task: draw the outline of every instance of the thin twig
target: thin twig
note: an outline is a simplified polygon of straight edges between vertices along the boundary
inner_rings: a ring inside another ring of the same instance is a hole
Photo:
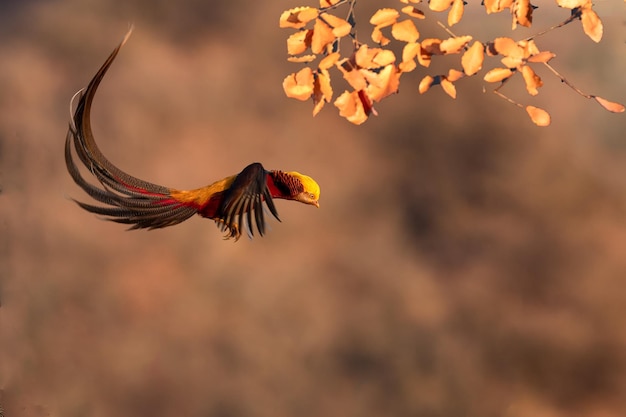
[[[524,107],[523,105],[517,102],[500,92],[499,90],[504,87],[504,85],[512,78],[510,77],[502,81],[500,85],[492,91],[496,95],[512,104],[513,104],[523,109]]]
[[[547,62],[542,63],[556,76],[561,80],[561,82],[565,84],[572,89],[582,96],[589,99],[594,98],[593,96],[585,93],[576,87],[572,84],[553,67]]]
[[[437,24],[441,27],[452,37],[456,38],[457,36],[444,24],[441,22],[442,21],[436,20]]]
[[[581,13],[579,8],[576,12],[575,9],[573,11],[572,9],[572,14],[567,19],[560,23],[542,31],[532,35],[524,39],[525,40],[527,41],[541,36],[553,30],[557,29],[566,25],[570,23],[581,16]]]

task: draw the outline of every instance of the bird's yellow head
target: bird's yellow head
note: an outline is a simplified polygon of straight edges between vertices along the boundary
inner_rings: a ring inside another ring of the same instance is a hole
[[[288,174],[298,179],[301,183],[303,187],[303,191],[294,196],[294,199],[303,203],[313,205],[319,208],[319,204],[320,188],[316,181],[310,177],[296,172],[288,172]]]

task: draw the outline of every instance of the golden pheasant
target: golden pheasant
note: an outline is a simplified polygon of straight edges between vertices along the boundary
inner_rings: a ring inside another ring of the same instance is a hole
[[[119,51],[130,35],[130,30],[120,44],[116,47],[85,89],[81,90],[72,98],[71,107],[78,96],[78,102],[71,118],[65,145],[65,158],[68,171],[75,183],[102,205],[93,205],[74,200],[78,205],[87,211],[101,215],[107,220],[130,225],[130,229],[153,229],[176,225],[195,214],[214,220],[222,231],[226,233],[225,238],[239,238],[244,227],[251,238],[254,234],[254,223],[261,237],[265,232],[264,203],[274,217],[280,221],[272,198],[292,200],[319,207],[320,187],[312,178],[297,172],[268,171],[259,163],[251,163],[239,173],[194,190],[180,190],[151,183],[129,175],[112,164],[101,152],[96,143],[91,130],[90,111],[97,88]],[[80,161],[101,182],[101,187],[96,186],[84,179],[73,159],[71,148],[72,143]]]

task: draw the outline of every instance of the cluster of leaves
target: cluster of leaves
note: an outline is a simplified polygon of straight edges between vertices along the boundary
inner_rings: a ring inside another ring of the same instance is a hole
[[[447,38],[421,38],[417,22],[427,18],[426,12],[417,6],[422,0],[401,0],[398,8],[381,8],[372,15],[369,22],[373,27],[370,37],[375,46],[370,46],[357,38],[354,11],[356,0],[319,0],[319,7],[298,7],[283,11],[279,23],[281,28],[296,29],[287,39],[288,61],[305,64],[302,69],[289,75],[284,79],[283,86],[286,96],[304,101],[312,99],[314,104],[313,115],[317,114],[325,104],[331,102],[334,94],[331,82],[331,70],[337,70],[350,87],[337,97],[334,102],[341,115],[354,124],[362,124],[372,114],[377,115],[374,104],[398,91],[401,75],[415,71],[420,66],[428,69],[434,56],[460,55],[460,65],[444,74],[424,75],[418,85],[418,91],[422,94],[438,84],[451,98],[456,98],[456,82],[464,77],[473,76],[481,72],[486,58],[497,57],[502,65],[488,70],[482,79],[489,83],[500,83],[492,92],[514,105],[525,109],[533,122],[540,126],[550,125],[550,116],[547,111],[530,105],[525,106],[502,94],[501,88],[519,73],[530,96],[536,96],[544,83],[532,66],[544,65],[560,80],[585,98],[594,99],[610,112],[624,112],[624,106],[593,95],[585,94],[560,75],[549,62],[556,55],[549,51],[542,51],[535,42],[535,38],[574,21],[580,21],[585,34],[595,42],[601,41],[603,30],[602,22],[592,7],[591,0],[555,0],[558,6],[571,11],[566,20],[542,32],[518,41],[508,37],[501,37],[485,42],[474,40],[471,35],[457,36],[449,29],[462,19],[466,2],[462,0],[429,0],[428,5],[429,13],[447,13],[447,26],[437,20]],[[519,26],[531,27],[534,7],[529,0],[483,0],[482,4],[487,14],[510,11],[512,18],[512,30]],[[345,20],[331,13],[343,7],[348,9]],[[397,57],[389,47],[399,42],[402,50],[401,57]],[[351,47],[346,55],[342,53],[342,39],[349,39]]]

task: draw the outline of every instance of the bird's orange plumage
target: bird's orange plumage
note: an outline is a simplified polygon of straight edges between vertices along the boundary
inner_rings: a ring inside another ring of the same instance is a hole
[[[101,206],[76,201],[83,208],[91,212],[102,215],[108,220],[131,225],[131,229],[146,228],[150,229],[166,227],[182,222],[195,214],[215,220],[219,227],[227,233],[226,237],[239,238],[244,227],[252,237],[254,223],[260,235],[265,233],[265,222],[263,208],[263,203],[277,220],[278,215],[272,198],[287,199],[318,206],[319,187],[315,181],[309,177],[295,172],[268,171],[259,163],[252,163],[239,173],[194,190],[180,190],[155,184],[133,177],[115,166],[101,153],[92,134],[90,116],[91,107],[97,88],[119,51],[130,35],[130,31],[114,50],[86,88],[75,95],[78,101],[72,115],[65,145],[65,158],[68,171],[76,183]],[[72,144],[79,159],[101,183],[102,187],[95,186],[84,179],[75,163],[71,150]]]

